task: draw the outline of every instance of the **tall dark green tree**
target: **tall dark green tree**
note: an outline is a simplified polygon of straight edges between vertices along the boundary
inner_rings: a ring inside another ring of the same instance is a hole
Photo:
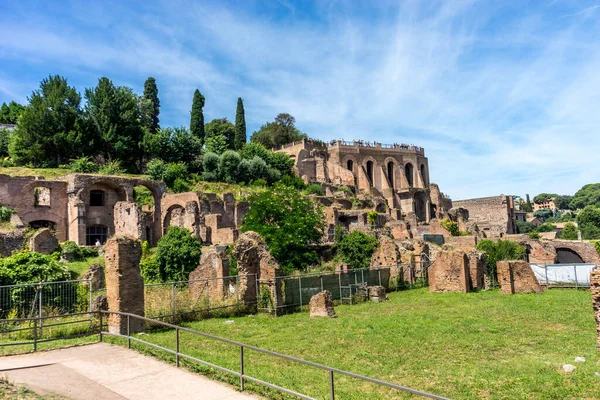
[[[205,104],[205,98],[197,88],[194,93],[193,102],[191,112],[190,130],[192,134],[199,139],[201,144],[203,145],[205,141],[204,121],[203,108]]]
[[[129,87],[116,87],[109,78],[104,77],[99,80],[97,87],[86,89],[85,96],[87,103],[85,109],[86,117],[90,123],[93,132],[96,152],[102,154],[107,161],[120,160],[128,171],[134,171],[139,170],[143,152],[143,130],[140,122],[140,113],[138,97]]]
[[[16,124],[20,115],[24,108],[24,106],[12,100],[9,104],[3,103],[0,109],[0,123],[7,124]]]
[[[66,162],[74,155],[80,155],[85,142],[80,125],[81,111],[80,104],[81,98],[74,87],[69,86],[65,78],[55,75],[42,80],[39,89],[33,92],[29,99],[29,104],[21,111],[17,127],[9,151],[11,156],[20,164],[31,164],[37,167],[46,166],[56,166]]]
[[[156,133],[160,127],[159,124],[160,102],[158,95],[158,90],[155,78],[150,76],[145,82],[141,108],[142,108],[143,125],[146,126],[151,133]]]
[[[238,98],[237,104],[235,124],[235,134],[234,145],[236,150],[241,150],[246,143],[246,129],[245,114],[243,102],[242,98]]]
[[[295,125],[295,119],[292,115],[285,113],[279,113],[273,122],[269,122],[265,124],[257,131],[253,133],[250,139],[251,142],[259,143],[268,148],[272,148],[278,146],[307,138],[307,135],[299,130]]]

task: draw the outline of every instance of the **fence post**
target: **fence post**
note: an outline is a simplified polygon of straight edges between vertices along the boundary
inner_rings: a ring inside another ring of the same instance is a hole
[[[382,286],[381,277],[381,266],[378,270],[379,286]]]
[[[240,385],[241,391],[244,391],[245,387],[244,376],[244,347],[242,346],[240,346]]]
[[[236,299],[237,311],[237,315],[240,316],[240,311],[239,292],[239,275],[240,274],[236,275]]]
[[[340,303],[343,303],[343,294],[342,290],[341,275],[342,272],[340,270],[338,274],[339,282],[340,299]]]
[[[329,370],[329,375],[330,393],[330,398],[331,400],[335,400],[335,393],[334,378],[334,374],[333,370]]]
[[[320,277],[321,291],[323,291],[324,290],[323,279],[322,273],[321,272]]]
[[[99,342],[102,342],[103,340],[102,330],[103,328],[103,314],[102,310],[99,310]]]
[[[363,284],[365,283],[364,274],[364,269],[361,269],[361,283]]]
[[[40,336],[43,336],[42,325],[43,327],[43,322],[42,318],[43,314],[42,308],[43,300],[42,302],[43,290],[43,286],[41,285],[40,284],[38,288],[39,292],[38,305],[39,311],[38,309],[39,320],[39,324]]]
[[[34,319],[33,324],[33,330],[34,348],[34,352],[37,351],[37,323]]]
[[[179,357],[180,349],[180,339],[179,330],[180,329],[176,328],[176,367],[179,367],[180,365]]]
[[[93,304],[92,282],[91,277],[88,282],[89,288],[89,305],[88,309],[90,318],[90,331],[93,327],[93,316],[92,312]]]
[[[545,263],[544,267],[545,271],[546,287],[550,286],[549,285],[548,276],[547,268],[547,265]]]
[[[128,349],[131,349],[130,329],[130,317],[131,316],[127,315],[127,337]]]
[[[578,288],[578,281],[577,276],[576,265],[573,265],[574,272],[575,282],[575,287]]]
[[[303,301],[302,300],[302,288],[301,281],[301,277],[300,274],[298,278],[299,282],[299,286],[300,302],[300,308],[302,312]]]
[[[175,283],[172,283],[171,286],[171,310],[172,320],[174,320],[175,314]]]

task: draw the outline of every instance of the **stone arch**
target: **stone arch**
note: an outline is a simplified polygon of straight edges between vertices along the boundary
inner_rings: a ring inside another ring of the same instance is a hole
[[[183,227],[184,225],[184,221],[185,207],[179,204],[173,204],[166,210],[163,222],[163,235],[165,234],[170,226],[174,226]]]
[[[427,172],[427,168],[423,162],[420,167],[420,171],[424,186],[427,187],[428,185]]]
[[[584,261],[580,254],[573,250],[569,248],[561,247],[556,248],[557,257],[556,259],[558,264],[575,264],[584,263]]]
[[[427,207],[428,207],[428,203],[426,195],[422,192],[417,192],[414,197],[414,207],[415,213],[419,221],[423,222],[427,222],[427,216],[428,212]]]
[[[373,187],[374,185],[374,162],[370,160],[367,160],[365,166],[366,172],[369,182],[370,186]]]
[[[411,162],[407,162],[404,167],[405,173],[405,174],[409,187],[413,187],[414,185],[414,167],[412,163]]]

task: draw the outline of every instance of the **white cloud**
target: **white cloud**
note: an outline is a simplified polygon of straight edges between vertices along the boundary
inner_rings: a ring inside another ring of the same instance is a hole
[[[254,129],[280,112],[289,112],[297,118],[298,125],[310,135],[325,139],[338,138],[406,142],[423,145],[430,160],[432,179],[454,198],[510,193],[573,192],[583,184],[597,180],[595,160],[600,144],[598,129],[600,125],[599,22],[592,17],[597,7],[575,10],[566,19],[552,11],[553,5],[532,9],[524,16],[504,4],[494,5],[475,2],[412,2],[381,4],[375,7],[337,2],[319,3],[317,19],[308,17],[286,0],[278,5],[289,13],[275,18],[264,10],[187,2],[164,2],[133,10],[119,3],[87,12],[76,4],[61,11],[72,14],[73,23],[56,28],[51,18],[25,13],[15,22],[0,23],[0,58],[1,62],[56,66],[81,74],[117,76],[121,83],[140,85],[146,75],[157,77],[163,106],[162,121],[187,125],[193,89],[200,88],[207,98],[207,118],[233,116],[237,96],[245,99],[248,125]],[[10,96],[23,96],[16,86],[0,75],[0,91]]]

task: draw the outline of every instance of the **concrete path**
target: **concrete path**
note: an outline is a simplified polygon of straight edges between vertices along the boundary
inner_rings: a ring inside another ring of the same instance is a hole
[[[200,399],[221,400],[256,399],[256,397],[241,393],[226,385],[152,358],[124,348],[102,343],[73,347],[65,349],[15,356],[0,357],[0,376],[6,376],[11,383],[23,384],[41,395],[58,394],[73,400],[138,399],[142,400],[161,399]]]

